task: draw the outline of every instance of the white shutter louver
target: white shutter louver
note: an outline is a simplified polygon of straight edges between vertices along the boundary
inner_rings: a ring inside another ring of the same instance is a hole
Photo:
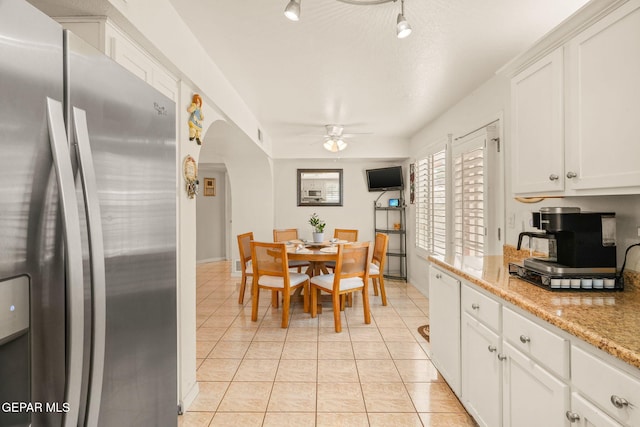
[[[416,205],[416,242],[417,246],[428,251],[433,254],[444,256],[446,251],[446,151],[443,149],[418,161],[417,168],[416,192],[417,196]]]
[[[484,174],[485,160],[485,133],[480,136],[476,136],[454,148],[453,164],[454,202],[454,246],[456,256],[483,256],[485,248],[485,242],[486,234],[484,197],[485,193],[485,178]]]

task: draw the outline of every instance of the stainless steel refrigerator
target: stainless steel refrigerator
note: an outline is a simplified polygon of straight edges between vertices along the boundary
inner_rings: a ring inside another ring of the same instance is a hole
[[[0,426],[176,426],[177,418],[176,233],[176,187],[175,103],[89,46],[23,0],[0,0]]]

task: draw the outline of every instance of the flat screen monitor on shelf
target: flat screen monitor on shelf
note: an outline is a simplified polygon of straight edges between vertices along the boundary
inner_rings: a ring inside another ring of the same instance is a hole
[[[371,192],[381,191],[400,190],[404,189],[402,167],[400,166],[392,166],[394,167],[389,167],[366,170],[368,189]]]

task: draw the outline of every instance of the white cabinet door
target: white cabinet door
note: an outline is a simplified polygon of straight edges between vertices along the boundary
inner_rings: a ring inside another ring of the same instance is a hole
[[[571,411],[566,412],[566,416],[573,426],[580,427],[622,427],[622,425],[618,423],[608,416],[577,393],[573,392],[571,398]]]
[[[431,266],[429,277],[429,307],[430,341],[432,353],[432,361],[456,395],[460,396],[461,387],[460,376],[460,281],[438,269]]]
[[[569,408],[569,386],[552,375],[541,366],[530,359],[503,340],[503,352],[500,356],[505,357],[503,369],[503,426],[508,427],[562,427],[567,425],[566,412]]]
[[[563,48],[561,47],[538,61],[514,77],[511,82],[512,139],[513,143],[512,166],[512,191],[517,194],[564,191],[564,153]]]
[[[568,79],[566,176],[573,178],[566,180],[566,187],[577,190],[601,189],[608,194],[620,194],[632,192],[631,187],[640,187],[640,168],[637,163],[640,158],[640,134],[638,125],[640,111],[640,0],[632,0],[584,31],[568,43]]]
[[[462,316],[462,401],[468,411],[480,426],[492,427],[501,425],[501,403],[502,397],[501,362],[496,356],[500,351],[500,337],[466,312]]]

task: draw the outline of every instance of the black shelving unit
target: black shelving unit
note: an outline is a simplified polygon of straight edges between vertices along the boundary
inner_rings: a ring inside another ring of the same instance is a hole
[[[406,216],[404,200],[400,198],[398,207],[383,207],[379,206],[374,201],[374,225],[375,233],[384,233],[389,236],[389,240],[386,257],[384,277],[391,279],[407,280],[406,230]],[[399,223],[399,228],[393,226]]]

